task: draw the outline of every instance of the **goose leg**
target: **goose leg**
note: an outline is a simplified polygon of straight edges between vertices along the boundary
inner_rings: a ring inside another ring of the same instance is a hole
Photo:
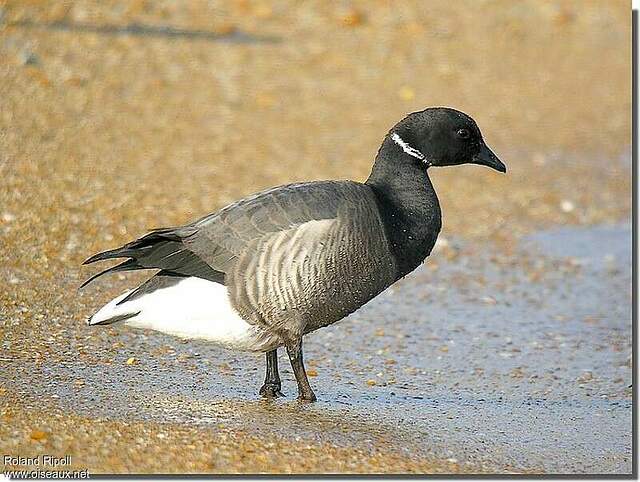
[[[266,372],[264,384],[260,389],[259,394],[266,398],[274,398],[284,396],[281,390],[281,381],[279,375],[278,368],[277,349],[274,349],[266,353]]]
[[[316,401],[317,399],[309,383],[305,370],[303,362],[302,344],[302,340],[299,341],[290,345],[287,345],[287,351],[298,386],[298,399],[304,401]]]

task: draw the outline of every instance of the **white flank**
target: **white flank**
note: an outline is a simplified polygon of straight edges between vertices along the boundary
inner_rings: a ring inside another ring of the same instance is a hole
[[[402,148],[404,152],[424,162],[425,163],[430,165],[425,156],[418,150],[412,147],[401,138],[395,131],[392,135],[392,139],[396,144]]]
[[[137,315],[124,321],[127,325],[139,328],[147,328],[182,338],[207,340],[232,349],[252,351],[267,351],[280,345],[279,339],[257,326],[249,324],[240,317],[230,304],[225,286],[196,277],[189,277],[170,287],[159,289],[127,302],[117,305],[130,291],[116,298],[103,307],[90,319],[89,324],[94,325],[114,317],[140,312]]]

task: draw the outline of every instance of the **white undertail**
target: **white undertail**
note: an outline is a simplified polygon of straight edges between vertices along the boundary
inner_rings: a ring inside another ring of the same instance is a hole
[[[232,349],[252,351],[267,351],[280,345],[279,339],[258,326],[247,323],[237,313],[231,305],[225,285],[194,277],[188,277],[171,286],[159,289],[118,305],[132,290],[125,293],[108,303],[89,319],[89,325],[106,323],[115,318],[121,318],[125,324],[139,328],[147,328],[182,338],[207,340]]]

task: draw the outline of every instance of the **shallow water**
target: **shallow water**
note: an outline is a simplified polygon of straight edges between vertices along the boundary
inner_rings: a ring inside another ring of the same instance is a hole
[[[320,401],[314,405],[295,402],[295,381],[283,355],[280,364],[286,398],[271,402],[259,400],[256,393],[263,379],[263,356],[233,353],[202,342],[183,343],[168,336],[121,327],[114,329],[115,350],[94,353],[91,361],[78,359],[7,366],[0,379],[25,399],[49,401],[73,413],[100,418],[172,422],[214,428],[224,426],[280,436],[296,441],[329,441],[334,444],[364,446],[383,443],[409,455],[444,458],[460,464],[502,471],[587,472],[631,472],[631,241],[629,225],[559,228],[530,235],[510,249],[450,239],[427,263],[343,322],[308,336],[304,343],[308,369],[318,373],[310,379]],[[139,361],[131,367],[124,362],[133,355]]]

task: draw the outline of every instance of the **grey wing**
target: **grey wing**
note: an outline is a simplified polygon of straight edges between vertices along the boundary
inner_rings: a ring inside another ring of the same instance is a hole
[[[85,282],[83,286],[99,276],[111,272],[145,269],[159,269],[161,275],[194,276],[225,284],[225,275],[251,243],[267,235],[285,230],[312,220],[335,218],[341,201],[345,198],[357,196],[357,192],[366,187],[360,184],[347,181],[323,181],[287,185],[261,192],[232,204],[191,224],[182,227],[158,229],[119,248],[99,253],[86,260],[85,264],[108,259],[129,258],[124,262],[99,273]]]
[[[268,325],[284,336],[298,336],[334,322],[353,312],[386,288],[395,280],[396,266],[390,251],[373,193],[366,186],[342,200],[333,218],[308,221],[265,236],[248,245],[227,275],[227,283],[231,301],[243,317],[249,322]]]
[[[197,235],[187,237],[184,241],[184,245],[210,266],[221,272],[227,273],[247,247],[255,241],[271,234],[287,230],[310,221],[336,218],[339,206],[345,198],[354,197],[359,190],[358,184],[346,181],[323,181],[307,183],[292,184],[268,190],[244,199],[198,221],[190,225],[197,230]]]

